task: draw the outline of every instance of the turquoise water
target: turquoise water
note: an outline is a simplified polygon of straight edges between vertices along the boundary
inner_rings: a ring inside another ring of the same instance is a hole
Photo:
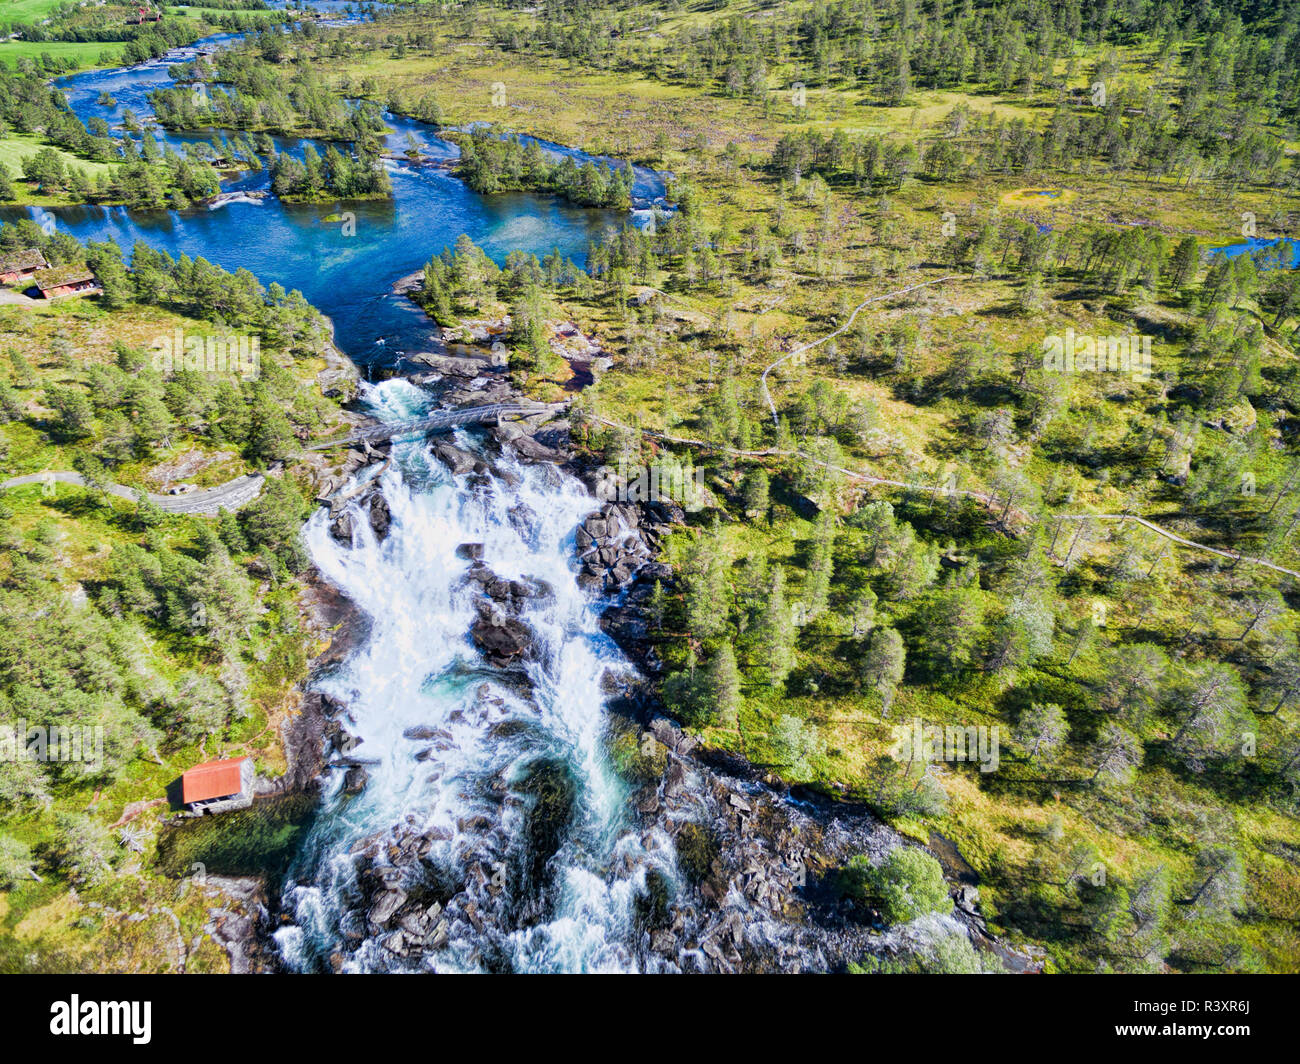
[[[446,170],[459,151],[427,124],[399,116],[385,115],[395,132],[386,139],[391,152],[404,153],[412,136],[421,152],[419,161],[387,160],[394,191],[393,200],[313,205],[285,204],[269,195],[269,173],[249,171],[223,184],[223,192],[268,194],[231,198],[219,206],[177,211],[149,211],[91,206],[53,209],[56,226],[82,240],[114,240],[128,250],[138,240],[176,256],[203,257],[227,269],[248,268],[263,282],[301,290],[307,299],[335,321],[337,344],[360,364],[401,367],[403,356],[431,348],[432,324],[408,299],[392,294],[392,285],[466,233],[499,263],[515,248],[541,256],[555,249],[583,266],[590,242],[631,219],[626,212],[577,208],[551,197],[519,193],[481,197]],[[173,84],[167,67],[192,58],[199,51],[231,46],[240,36],[222,33],[138,66],[78,74],[57,80],[73,112],[84,121],[97,114],[116,129],[128,108],[141,122],[152,116],[148,93]],[[634,191],[638,205],[662,202],[664,181],[656,172],[637,167]],[[180,149],[186,142],[208,141],[214,131],[181,136],[152,127],[153,136]],[[41,208],[4,208],[0,220],[47,217]],[[277,150],[301,153],[303,141],[277,137]],[[583,153],[543,142],[548,151],[588,158]],[[341,213],[353,214],[356,230],[346,235]],[[116,101],[110,108],[97,103],[104,91]]]
[[[1240,243],[1217,248],[1210,252],[1212,256],[1222,255],[1233,259],[1245,253],[1255,256],[1260,252],[1280,244],[1287,245],[1282,250],[1282,264],[1292,268],[1300,268],[1300,241],[1286,237],[1270,238],[1250,238]]]

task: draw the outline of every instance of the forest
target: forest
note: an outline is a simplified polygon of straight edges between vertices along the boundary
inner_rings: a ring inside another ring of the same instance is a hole
[[[455,172],[475,191],[487,195],[505,191],[523,190],[555,194],[579,206],[625,209],[630,207],[631,176],[629,168],[586,161],[580,165],[568,155],[557,161],[551,158],[535,140],[523,142],[516,136],[495,134],[490,128],[476,127],[468,137],[456,137],[462,153]]]
[[[403,8],[363,23],[266,33],[173,72],[180,83],[151,97],[164,127],[230,131],[209,150],[155,156],[77,123],[34,68],[0,77],[0,121],[122,175],[90,186],[44,152],[8,178],[102,202],[189,203],[213,190],[216,156],[267,167],[276,197],[308,201],[393,194],[384,162],[419,165],[419,151],[383,160],[384,112],[432,121],[462,149],[453,173],[475,193],[544,192],[581,206],[628,210],[629,169],[549,155],[542,142],[660,170],[665,194],[659,208],[600,225],[583,255],[488,249],[486,238],[424,248],[415,300],[448,338],[500,323],[510,387],[537,400],[567,400],[572,443],[589,469],[702,468],[705,500],[655,543],[665,570],[627,596],[644,624],[642,665],[653,697],[715,763],[743,762],[766,788],[864,808],[909,842],[885,860],[855,854],[814,886],[885,935],[948,909],[954,852],[974,882],[989,930],[1052,972],[1294,972],[1300,960],[1300,286],[1300,2],[1048,0],[726,0],[701,6],[628,0],[497,1]],[[84,668],[103,676],[101,702],[69,710],[127,721],[116,770],[218,733],[242,736],[239,667],[283,682],[303,674],[288,609],[249,613],[249,595],[284,590],[306,564],[295,531],[305,504],[287,477],[256,508],[184,530],[147,509],[94,511],[120,542],[81,580],[96,636],[73,635],[40,566],[60,551],[58,531],[34,522],[11,535],[1,572],[15,623],[5,626],[0,716],[85,685]],[[42,248],[52,263],[88,262],[105,284],[94,314],[170,314],[220,327],[249,321],[284,358],[255,383],[166,378],[125,341],[85,364],[40,332],[41,351],[0,357],[0,414],[10,448],[62,448],[91,479],[132,476],[174,439],[229,452],[239,468],[266,469],[329,425],[332,406],[293,377],[321,328],[300,295],[140,245],[130,255],[21,224],[0,228],[0,249]],[[11,883],[47,868],[76,881],[110,851],[91,825],[54,821],[61,780],[34,772],[0,803],[43,820],[38,845],[0,836]],[[898,756],[897,731],[917,724],[995,732],[1003,742],[995,771],[968,760]],[[853,971],[973,971],[985,962],[941,940],[852,963]],[[181,650],[185,673],[153,688],[138,682],[127,651],[134,631]],[[609,363],[583,383],[554,341],[567,324],[595,342]],[[703,830],[678,837],[682,866],[709,865]],[[199,600],[217,625],[191,645],[184,620]],[[278,150],[271,135],[320,138],[326,149]],[[76,649],[37,670],[40,642]],[[268,660],[243,652],[248,630]]]
[[[10,491],[0,500],[4,540],[0,545],[0,721],[54,719],[60,726],[99,725],[109,738],[93,781],[77,765],[19,760],[0,773],[0,807],[23,831],[0,831],[0,887],[52,874],[69,883],[92,886],[112,880],[143,844],[138,829],[111,832],[77,802],[89,782],[99,789],[131,788],[141,772],[164,772],[212,737],[254,742],[284,689],[303,678],[307,643],[293,599],[307,561],[298,534],[307,505],[293,475],[272,475],[259,499],[236,515],[223,511],[217,520],[168,515],[147,499],[139,477],[165,454],[188,450],[230,454],[237,467],[261,471],[295,454],[302,440],[337,427],[337,405],[301,385],[325,335],[319,315],[298,294],[261,286],[246,270],[232,275],[200,259],[175,259],[140,244],[127,265],[115,244],[81,246],[64,234],[47,235],[31,222],[0,226],[0,249],[40,246],[50,262],[87,261],[105,283],[100,305],[61,313],[33,328],[7,307],[0,319],[0,456],[9,468],[50,460],[80,472],[87,489],[55,500]],[[221,377],[178,367],[161,369],[146,337],[174,328],[192,330],[254,329],[265,346],[255,377]],[[110,480],[141,485],[135,504],[124,504],[103,490]],[[101,321],[128,339],[93,340]],[[71,573],[80,580],[81,597],[69,597],[62,586]],[[7,971],[28,964],[9,954],[12,938],[2,947]],[[105,544],[86,557],[87,535]]]

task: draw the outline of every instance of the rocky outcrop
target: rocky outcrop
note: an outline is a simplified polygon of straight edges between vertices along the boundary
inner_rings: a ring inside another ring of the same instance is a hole
[[[507,668],[519,664],[533,646],[533,634],[527,625],[515,618],[505,614],[493,606],[484,604],[480,606],[478,619],[470,627],[470,636],[491,664],[500,668]]]
[[[376,539],[381,542],[388,536],[392,520],[390,505],[378,487],[371,487],[358,504],[365,514],[367,522]],[[352,546],[357,526],[353,513],[348,509],[333,510],[329,530],[331,537],[348,547]]]
[[[475,560],[466,574],[462,586],[469,586],[483,596],[474,602],[478,617],[469,630],[471,638],[492,665],[507,669],[518,666],[531,650],[534,637],[532,630],[519,617],[528,602],[534,600],[546,600],[554,597],[554,590],[544,581],[529,577],[518,580],[504,578],[494,573],[480,560]],[[467,555],[482,557],[482,546],[477,544],[461,545]]]
[[[369,524],[377,539],[382,542],[387,537],[391,524],[392,517],[389,503],[377,488],[366,499],[363,504],[368,506]]]
[[[355,500],[360,499],[358,504],[377,539],[381,541],[387,537],[391,523],[391,509],[379,486],[380,479],[392,461],[391,441],[374,445],[366,442],[359,448],[349,448],[338,476],[326,478],[316,499],[329,507],[330,515],[329,533],[337,541],[348,546],[352,546],[356,529],[356,521],[348,506]],[[377,462],[381,465],[376,474],[349,488],[345,487],[346,481],[366,466]]]
[[[484,473],[488,472],[488,465],[475,455],[446,442],[436,444],[433,448],[434,454],[455,476],[472,472]]]
[[[537,599],[548,600],[554,597],[554,590],[544,581],[525,576],[522,580],[511,580],[500,577],[487,568],[481,561],[476,561],[466,575],[466,581],[478,586],[486,596],[509,615],[517,616],[526,601]]]
[[[578,581],[584,586],[609,592],[625,589],[635,580],[670,582],[672,577],[671,568],[655,560],[663,537],[672,524],[684,523],[684,513],[673,504],[638,504],[613,502],[605,504],[599,511],[587,517],[575,533],[575,541],[582,568]]]
[[[654,586],[646,581],[633,585],[622,600],[606,608],[600,619],[600,626],[644,673],[655,677],[663,673],[664,663],[654,640],[648,615],[648,609]],[[663,581],[665,588],[671,585],[671,579]]]

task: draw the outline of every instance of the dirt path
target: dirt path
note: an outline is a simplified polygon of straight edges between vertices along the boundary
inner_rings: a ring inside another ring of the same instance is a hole
[[[265,479],[262,475],[251,474],[240,477],[214,488],[198,490],[182,495],[161,495],[148,493],[147,498],[154,505],[168,513],[215,515],[220,509],[235,510],[248,504],[259,495]],[[69,471],[57,471],[20,476],[0,483],[0,490],[26,485],[62,483],[85,487],[86,483],[82,475]],[[104,488],[109,494],[131,501],[137,498],[138,490],[111,482]]]
[[[761,388],[772,415],[774,424],[778,422],[777,410],[768,388],[767,379],[772,370],[787,360],[801,355],[843,333],[852,325],[859,312],[869,305],[899,297],[922,288],[950,281],[962,279],[960,275],[949,275],[944,277],[918,283],[896,291],[868,298],[855,307],[848,319],[837,329],[819,339],[795,348],[765,368],[761,377]]]
[[[741,457],[801,457],[818,463],[853,480],[874,485],[894,487],[925,493],[966,496],[975,499],[992,509],[998,505],[997,500],[988,494],[966,489],[953,488],[943,484],[928,485],[917,482],[906,482],[875,476],[832,464],[825,463],[803,451],[772,449],[744,451],[695,439],[677,437],[643,428],[642,434],[667,442],[719,451]],[[1300,572],[1276,564],[1266,559],[1210,546],[1185,538],[1135,514],[1108,514],[1078,513],[1074,514],[1054,514],[1049,516],[1063,520],[1118,522],[1133,521],[1181,547],[1213,554],[1236,562],[1260,566],[1300,580]],[[628,426],[588,414],[595,422],[630,432],[638,431]],[[1022,519],[1032,520],[1032,516],[1013,506],[1009,512]]]

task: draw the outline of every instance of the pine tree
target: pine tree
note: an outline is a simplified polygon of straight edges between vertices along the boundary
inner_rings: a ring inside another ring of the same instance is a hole
[[[882,715],[888,716],[898,686],[904,674],[906,655],[905,644],[900,634],[894,628],[877,628],[872,631],[860,658],[859,674],[868,687],[882,699]]]
[[[706,641],[720,637],[728,630],[729,616],[728,591],[723,557],[714,544],[706,540],[697,547],[694,564],[687,578],[686,597],[686,621],[688,630],[696,640]]]
[[[778,565],[773,570],[771,590],[758,629],[759,653],[768,670],[769,682],[772,686],[778,686],[784,682],[793,667],[794,661],[795,628],[790,608],[785,595],[785,569]]]
[[[712,707],[713,714],[720,725],[730,729],[738,727],[738,716],[742,701],[740,690],[741,678],[737,665],[735,654],[730,642],[723,642],[708,663],[704,683],[705,696]]]

